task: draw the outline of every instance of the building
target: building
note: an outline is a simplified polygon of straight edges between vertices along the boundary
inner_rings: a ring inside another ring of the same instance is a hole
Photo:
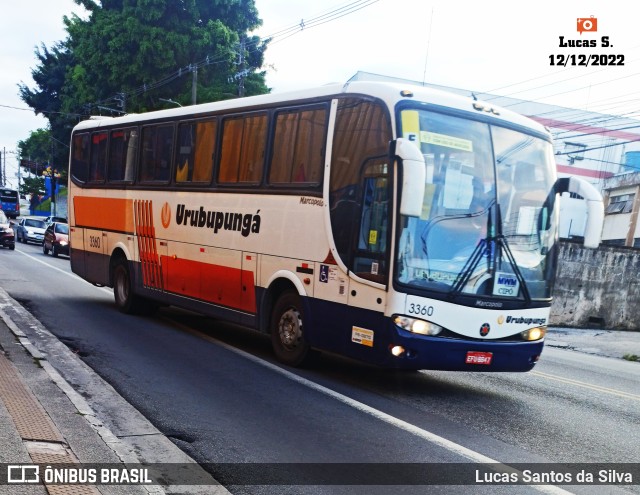
[[[640,228],[638,220],[640,208],[640,172],[632,172],[613,176],[605,180],[603,185],[605,208],[605,220],[602,239],[603,244],[632,247],[640,247]]]

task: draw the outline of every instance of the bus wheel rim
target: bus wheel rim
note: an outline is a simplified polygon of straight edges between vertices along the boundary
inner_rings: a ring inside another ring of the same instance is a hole
[[[291,308],[283,313],[279,322],[278,329],[281,343],[287,350],[295,349],[298,345],[302,337],[302,323],[299,312],[295,308]]]
[[[121,302],[125,302],[128,297],[128,286],[127,282],[125,278],[125,274],[123,271],[119,271],[116,283],[116,287],[118,298]]]

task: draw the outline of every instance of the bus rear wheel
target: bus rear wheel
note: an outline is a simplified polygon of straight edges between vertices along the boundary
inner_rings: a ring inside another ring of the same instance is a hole
[[[310,353],[310,347],[304,333],[304,318],[301,299],[297,293],[289,291],[282,294],[278,299],[273,309],[270,328],[272,346],[277,359],[283,363],[293,366],[299,366],[305,363],[309,357]]]
[[[128,314],[151,314],[159,307],[153,302],[140,297],[133,293],[133,289],[131,275],[126,260],[120,260],[115,264],[113,275],[113,281],[114,297],[117,308],[122,312]]]

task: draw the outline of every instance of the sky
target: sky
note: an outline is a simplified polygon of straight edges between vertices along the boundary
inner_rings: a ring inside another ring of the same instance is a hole
[[[539,0],[532,2],[492,0],[307,0],[254,0],[264,26],[252,34],[264,37],[275,35],[266,53],[267,84],[275,92],[306,88],[334,82],[344,82],[360,71],[525,99],[586,110],[640,118],[640,39],[636,35],[638,22],[627,0]],[[18,97],[18,83],[34,87],[30,72],[37,66],[34,50],[43,44],[49,47],[66,37],[62,17],[74,13],[82,16],[86,12],[71,0],[22,0],[4,3],[0,36],[0,151],[7,160],[7,185],[16,185],[16,144],[34,130],[46,127],[46,119],[34,114]],[[580,62],[580,55],[624,62],[622,66],[572,66],[573,60]],[[558,65],[559,54],[569,61],[566,67]],[[607,37],[608,46],[603,46],[603,37]]]

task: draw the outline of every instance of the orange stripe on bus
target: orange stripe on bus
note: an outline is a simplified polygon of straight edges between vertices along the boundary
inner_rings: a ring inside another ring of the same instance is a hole
[[[251,313],[256,313],[257,309],[255,292],[254,275],[252,271],[166,256],[160,256],[164,290],[186,296]]]
[[[134,201],[135,222],[142,276],[143,282],[143,286],[148,288],[163,289],[163,280],[162,269],[156,247],[155,231],[153,224],[152,201],[139,200],[141,201]]]
[[[76,226],[91,228],[99,230],[107,230],[130,233],[134,233],[133,212],[133,200],[127,199],[101,198],[92,197],[74,196],[74,206],[75,222]]]

